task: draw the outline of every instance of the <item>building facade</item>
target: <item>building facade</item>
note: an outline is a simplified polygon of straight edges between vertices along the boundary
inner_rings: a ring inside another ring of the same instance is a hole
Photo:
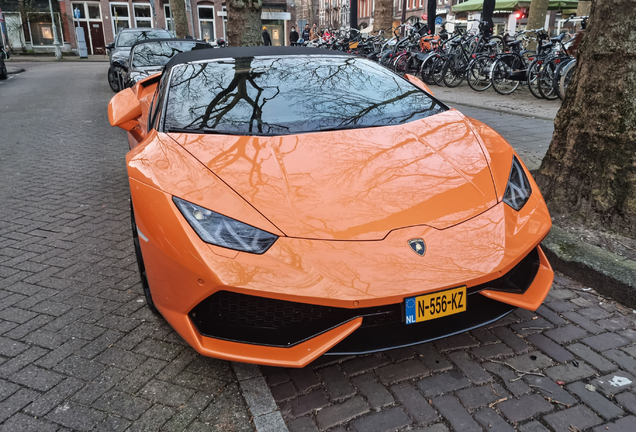
[[[125,28],[162,28],[174,32],[174,25],[172,17],[172,5],[170,0],[90,0],[86,1],[66,0],[52,0],[59,40],[63,45],[63,51],[71,51],[77,48],[75,28],[81,27],[84,33],[89,55],[106,54],[106,45],[113,42],[118,31]],[[25,11],[16,0],[7,4],[3,3],[3,9],[7,30],[9,48],[15,51],[45,51],[54,49],[50,14],[47,0],[33,0],[34,7]],[[221,39],[227,39],[227,12],[224,0],[185,0],[189,34],[195,38],[211,42]],[[285,0],[263,1],[262,12],[263,25],[267,26],[274,45],[288,45],[288,29],[295,23],[295,14],[291,5]]]

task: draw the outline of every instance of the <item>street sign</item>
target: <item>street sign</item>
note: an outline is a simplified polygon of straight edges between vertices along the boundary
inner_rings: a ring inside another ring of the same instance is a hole
[[[74,10],[74,16],[76,19],[80,19],[81,17],[81,13],[80,9],[76,7]]]
[[[442,17],[437,17],[435,20],[435,24],[438,25],[442,25],[443,21]]]
[[[429,20],[428,19],[428,14],[422,14],[421,18],[425,21]]]

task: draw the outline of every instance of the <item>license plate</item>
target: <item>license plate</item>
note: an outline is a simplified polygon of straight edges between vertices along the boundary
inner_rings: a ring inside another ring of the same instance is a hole
[[[405,299],[405,310],[406,324],[410,324],[438,318],[461,312],[466,311],[466,286],[434,293]]]

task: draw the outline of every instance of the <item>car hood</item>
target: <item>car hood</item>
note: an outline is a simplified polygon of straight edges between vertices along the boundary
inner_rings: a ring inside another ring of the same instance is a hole
[[[288,236],[311,239],[356,240],[376,240],[384,238],[391,230],[408,226],[423,225],[443,229],[469,219],[495,205],[497,198],[489,166],[481,146],[466,118],[454,109],[430,117],[397,126],[356,129],[271,137],[185,134],[168,134]]]

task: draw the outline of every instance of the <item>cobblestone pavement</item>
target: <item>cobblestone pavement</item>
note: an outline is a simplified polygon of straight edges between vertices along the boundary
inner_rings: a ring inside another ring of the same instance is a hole
[[[153,431],[253,431],[253,426],[230,363],[198,356],[164,321],[145,308],[130,236],[129,195],[124,159],[127,148],[125,133],[108,125],[107,104],[112,94],[106,80],[107,64],[33,63],[19,65],[27,70],[0,87],[0,425],[1,432],[74,430],[81,431]]]
[[[304,369],[288,369],[261,367],[290,430],[294,432],[338,431],[379,432],[400,431],[441,432],[451,430],[460,432],[475,431],[567,432],[588,431],[636,432],[636,377],[636,349],[635,312],[598,296],[590,289],[558,275],[546,301],[535,313],[520,309],[490,326],[431,343],[364,356],[322,357]]]
[[[123,160],[127,145],[124,133],[107,125],[106,104],[112,94],[106,82],[106,67],[99,63],[15,63],[27,70],[0,85],[0,366],[0,431],[210,431],[252,431],[255,427],[240,388],[258,367],[239,366],[197,355],[159,317],[150,313],[144,305],[130,238],[128,187]],[[322,357],[309,367],[293,370],[261,368],[290,430],[352,431],[475,430],[519,430],[523,432],[600,427],[596,431],[635,430],[636,397],[632,387],[636,375],[634,314],[561,277],[546,304],[535,313],[520,311],[490,327],[431,344],[374,355],[345,358]],[[516,148],[540,153],[541,134],[548,135],[540,120],[467,108],[462,111],[499,129]],[[256,386],[254,393],[245,392],[246,399],[257,400],[263,389]],[[546,375],[527,374],[518,380],[514,369]],[[585,386],[590,382],[596,387],[592,393]],[[523,141],[535,133],[536,140]]]
[[[531,94],[526,85],[521,85],[516,91],[509,95],[499,95],[492,87],[483,92],[477,92],[471,89],[465,81],[459,86],[455,88],[442,87],[433,85],[430,88],[439,99],[450,104],[461,103],[478,108],[487,106],[492,109],[504,112],[526,116],[553,120],[557,113],[561,105],[560,99],[550,101],[543,99],[538,99]]]

